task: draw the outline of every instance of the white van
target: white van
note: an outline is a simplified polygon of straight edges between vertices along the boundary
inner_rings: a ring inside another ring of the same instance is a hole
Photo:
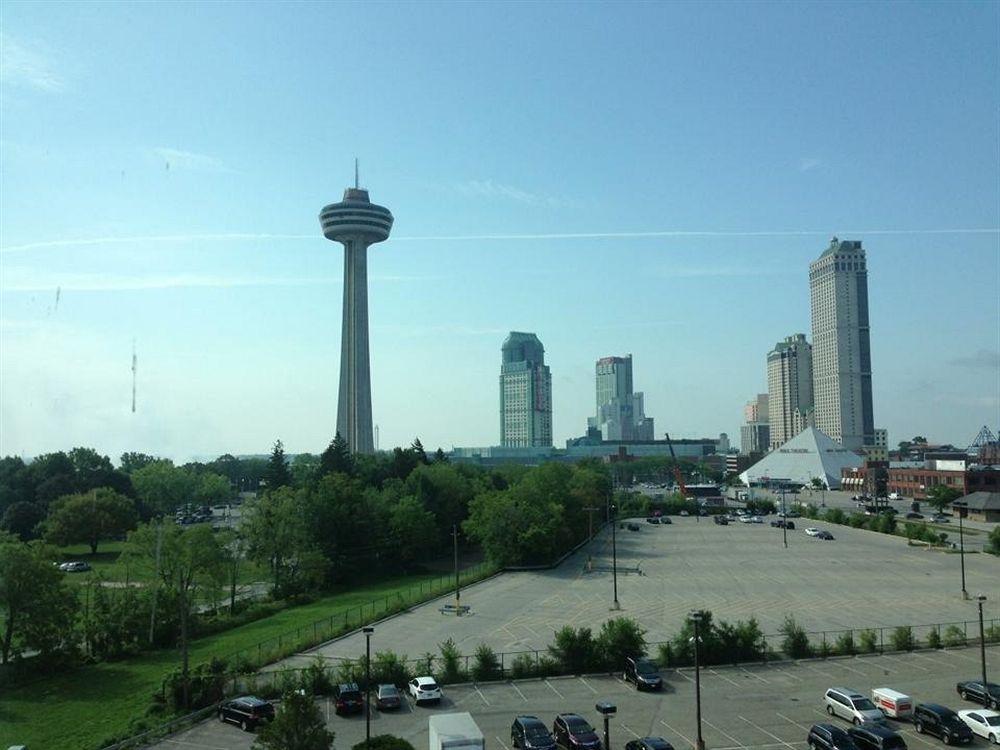
[[[886,687],[872,689],[871,694],[872,701],[888,718],[901,719],[909,718],[913,712],[913,702],[911,697]]]
[[[827,711],[831,716],[839,716],[857,725],[875,723],[884,723],[885,717],[875,704],[857,691],[846,688],[839,687],[827,689],[824,697]]]

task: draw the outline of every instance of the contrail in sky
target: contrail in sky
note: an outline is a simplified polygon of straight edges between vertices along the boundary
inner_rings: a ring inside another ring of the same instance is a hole
[[[855,235],[928,235],[969,234],[992,235],[1000,234],[1000,228],[945,228],[941,229],[880,229],[858,230],[767,230],[760,231],[727,230],[681,230],[508,234],[403,236],[391,237],[395,241],[502,241],[562,239],[595,239],[697,237],[741,237],[828,236],[835,233]],[[321,240],[321,234],[243,233],[208,233],[194,234],[102,237],[41,241],[0,247],[0,254],[14,253],[40,249],[118,244],[192,242],[227,242],[281,240]]]

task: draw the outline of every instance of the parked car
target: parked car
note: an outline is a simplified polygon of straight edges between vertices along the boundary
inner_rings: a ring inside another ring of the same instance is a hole
[[[845,688],[835,687],[827,690],[824,696],[827,714],[846,719],[856,725],[878,723],[882,723],[886,720],[883,714],[870,699],[855,690]]]
[[[920,734],[928,733],[938,737],[946,744],[967,744],[971,742],[973,737],[971,729],[961,720],[956,712],[939,704],[926,703],[915,706],[913,721],[915,730]]]
[[[238,698],[224,702],[219,706],[218,717],[221,722],[237,723],[243,731],[252,731],[264,721],[273,721],[275,715],[274,706],[270,702],[254,696],[243,696]]]
[[[915,519],[922,519],[925,517],[920,513],[910,511],[904,517],[911,520]]]
[[[672,524],[672,520],[667,516],[661,516],[660,519],[660,523],[663,524],[671,525]]]
[[[442,697],[442,692],[433,677],[428,676],[413,678],[408,684],[408,690],[417,705],[427,702],[439,703]]]
[[[723,525],[728,525],[729,521],[728,517],[723,515],[717,515],[713,517],[714,524]]]
[[[1000,685],[990,682],[985,684],[981,681],[964,681],[957,684],[956,689],[963,700],[971,701],[977,703],[994,710],[1000,710]]]
[[[686,510],[681,510],[679,514],[680,516],[684,516],[685,517],[689,516],[689,512]]]
[[[832,533],[826,530],[821,530],[816,536],[816,538],[824,540],[836,540]]]
[[[625,746],[625,750],[674,750],[673,745],[661,737],[642,737],[628,742]]]
[[[907,750],[907,746],[901,735],[887,726],[875,724],[867,725],[851,727],[848,732],[859,750]]]
[[[627,529],[630,531],[637,532],[641,529],[640,525],[636,523],[631,522],[627,524]]]
[[[333,694],[335,705],[335,714],[340,715],[359,713],[364,709],[364,704],[361,692],[356,683],[345,683],[334,686]]]
[[[554,750],[556,746],[555,740],[543,722],[533,715],[521,715],[515,717],[511,727],[511,746],[517,750]]]
[[[89,563],[76,561],[62,563],[57,568],[65,572],[83,572],[90,571],[92,568]]]
[[[950,519],[948,517],[941,514],[937,514],[931,517],[931,521],[935,523],[948,523]]]
[[[794,522],[783,519],[779,519],[770,522],[770,526],[778,528],[784,528],[788,530],[794,530],[795,526]]]
[[[807,527],[805,530],[805,535],[814,537],[819,536],[820,530],[814,527]]]
[[[995,744],[1000,745],[1000,712],[989,710],[980,710],[962,710],[958,712],[958,716],[970,729],[974,734],[982,737]]]
[[[402,697],[395,685],[389,684],[381,684],[377,686],[376,695],[376,708],[379,710],[391,710],[400,708],[402,704]]]
[[[663,686],[663,680],[655,663],[648,659],[641,657],[626,657],[623,678],[625,682],[633,682],[638,690],[648,689],[653,690],[660,690]]]
[[[648,524],[653,524],[658,525],[660,522],[660,518],[655,516],[652,516],[645,519]]]
[[[577,714],[569,713],[561,713],[556,716],[553,726],[553,732],[557,745],[567,750],[601,750],[602,744],[596,732],[586,720]]]
[[[823,723],[814,725],[810,728],[807,738],[807,743],[810,750],[858,750],[853,740],[846,731],[832,724]]]

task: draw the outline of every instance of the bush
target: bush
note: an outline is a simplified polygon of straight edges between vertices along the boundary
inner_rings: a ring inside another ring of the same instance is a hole
[[[986,552],[996,555],[1000,555],[1000,526],[996,526],[990,533],[988,537],[987,542],[984,548]]]
[[[908,626],[902,626],[894,629],[891,638],[892,648],[897,651],[912,651],[915,647],[915,640],[912,632],[912,628]]]
[[[566,673],[573,674],[581,674],[591,670],[599,660],[597,657],[598,651],[590,629],[584,628],[575,629],[571,626],[565,626],[555,633],[555,642],[548,647],[549,652],[557,665]]]
[[[848,631],[841,634],[837,639],[834,648],[835,653],[842,655],[855,655],[857,652],[857,648],[854,640],[852,631]]]
[[[199,709],[217,702],[223,698],[225,692],[227,664],[223,659],[213,658],[209,664],[201,664],[189,671],[188,686],[188,702],[184,703],[184,681],[181,669],[176,669],[163,681],[169,707],[173,711]]]
[[[664,668],[675,665],[675,658],[671,644],[668,642],[660,644],[658,648],[658,657],[657,661],[660,666]]]
[[[500,662],[494,650],[487,645],[481,643],[477,648],[475,654],[475,659],[472,671],[472,676],[474,680],[481,681],[500,679],[501,675],[501,671]]]
[[[828,508],[823,517],[824,520],[830,523],[843,524],[847,521],[847,516],[845,512],[838,508]]]
[[[311,664],[302,671],[300,679],[301,688],[306,691],[307,695],[326,695],[332,692],[332,682],[323,657],[317,654]]]
[[[461,654],[452,637],[439,644],[442,664],[441,681],[445,683],[452,683],[462,681],[468,677],[461,668]]]
[[[392,735],[378,735],[371,737],[368,742],[363,741],[354,745],[351,750],[414,750],[413,745],[406,740]]]
[[[403,686],[408,682],[410,675],[406,665],[407,660],[405,655],[399,656],[390,651],[381,651],[376,653],[372,663],[372,669],[373,681],[378,684],[392,684],[398,686]],[[432,671],[428,668],[427,672]]]
[[[513,679],[519,679],[533,676],[536,672],[536,659],[534,655],[529,653],[523,653],[516,656],[510,666],[510,674]]]
[[[944,644],[950,647],[966,645],[966,638],[964,630],[956,625],[949,625],[944,634]]]
[[[934,626],[929,633],[927,639],[927,645],[929,648],[938,649],[942,648],[942,639],[938,628]]]
[[[645,637],[646,631],[640,627],[636,621],[627,617],[619,617],[606,621],[603,625],[596,641],[597,662],[603,662],[603,666],[615,670],[623,668],[626,657],[644,655],[646,646]]]
[[[859,513],[852,513],[848,518],[849,525],[854,528],[862,528],[867,527],[868,521],[867,517]]]
[[[784,636],[782,642],[782,649],[786,656],[793,659],[812,657],[813,651],[809,643],[807,634],[801,626],[797,624],[793,617],[789,615],[785,619],[783,624],[778,631]]]
[[[984,638],[987,643],[991,643],[1000,642],[1000,626],[992,625],[990,627],[985,629]]]
[[[874,653],[879,650],[878,637],[877,633],[872,629],[866,629],[861,631],[859,638],[860,644],[860,648],[863,653]]]
[[[727,663],[736,664],[749,661],[757,661],[763,658],[766,648],[764,641],[764,636],[755,618],[751,618],[748,622],[738,621],[734,626],[722,621],[712,628],[713,642],[717,644],[718,649],[717,660],[713,663]]]

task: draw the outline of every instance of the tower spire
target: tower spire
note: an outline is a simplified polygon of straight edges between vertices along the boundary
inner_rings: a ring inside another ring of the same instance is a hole
[[[357,156],[355,159],[355,188],[358,189],[359,187],[359,164]]]

